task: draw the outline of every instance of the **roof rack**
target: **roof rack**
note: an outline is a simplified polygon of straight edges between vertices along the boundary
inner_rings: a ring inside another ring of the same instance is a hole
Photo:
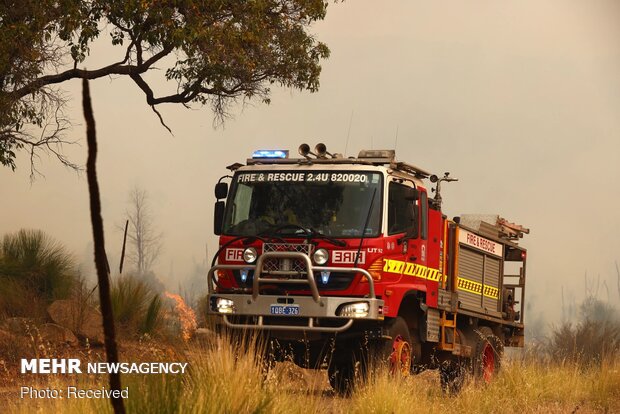
[[[431,174],[428,172],[411,164],[403,162],[395,162],[391,164],[391,168],[409,173],[414,175],[419,178],[428,178]]]
[[[285,165],[298,164],[304,165],[319,164],[337,164],[341,165],[345,164],[372,165],[388,165],[391,169],[408,173],[420,178],[428,178],[431,174],[424,170],[411,164],[395,161],[395,150],[361,150],[358,157],[340,158],[342,157],[332,158],[253,158],[245,160],[247,165],[260,165],[281,164]]]

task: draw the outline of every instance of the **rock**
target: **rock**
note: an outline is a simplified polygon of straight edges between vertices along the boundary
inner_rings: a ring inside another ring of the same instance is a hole
[[[74,300],[57,300],[50,305],[47,310],[50,317],[56,324],[69,329],[81,336],[88,339],[91,344],[102,344],[104,339],[101,313],[96,309],[86,304],[81,304]]]
[[[80,317],[80,306],[78,302],[73,300],[56,300],[48,307],[47,311],[51,319],[57,324],[66,328],[70,329],[75,332],[79,330],[81,324]]]
[[[97,310],[89,306],[83,317],[82,322],[79,333],[88,339],[90,344],[104,344],[104,336],[102,322],[102,317],[101,313]]]
[[[6,319],[5,324],[7,330],[12,333],[20,335],[24,335],[30,332],[32,333],[32,330],[35,326],[34,320],[30,318],[20,317],[12,317]]]
[[[72,345],[77,345],[78,341],[77,337],[73,333],[70,329],[64,327],[53,323],[47,323],[39,327],[39,333],[41,337],[44,341],[48,341],[54,343],[68,343]]]

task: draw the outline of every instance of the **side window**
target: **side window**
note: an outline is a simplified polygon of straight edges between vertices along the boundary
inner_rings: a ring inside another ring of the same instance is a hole
[[[249,218],[249,214],[252,198],[253,192],[253,188],[245,184],[239,183],[236,191],[236,195],[234,200],[233,200],[231,225],[235,225],[240,223],[240,222]]]
[[[405,198],[406,194],[407,186],[393,182],[389,182],[388,214],[388,234],[390,235],[404,232],[414,224],[414,218],[413,203]]]
[[[421,215],[420,219],[421,235],[422,240],[426,240],[428,236],[428,206],[427,193],[422,191],[420,193]]]

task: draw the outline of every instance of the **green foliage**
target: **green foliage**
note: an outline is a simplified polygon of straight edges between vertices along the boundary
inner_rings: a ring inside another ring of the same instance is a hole
[[[144,333],[151,334],[158,328],[161,323],[162,307],[163,302],[159,295],[154,295],[147,308],[143,323],[140,327],[140,333]]]
[[[40,230],[21,230],[16,233],[5,235],[0,245],[0,313],[13,316],[41,316],[45,309],[46,305],[57,299],[68,298],[76,281],[74,260],[63,246],[53,240]]]
[[[162,311],[162,298],[147,285],[144,281],[133,275],[123,275],[112,281],[111,289],[110,293],[115,322],[120,330],[127,334],[154,334],[161,325],[163,316]]]
[[[327,2],[323,0],[283,0],[239,1],[217,0],[9,0],[0,4],[0,163],[14,169],[16,151],[26,148],[54,151],[44,143],[63,144],[60,134],[66,126],[62,117],[64,101],[60,92],[51,87],[70,79],[85,77],[91,79],[113,75],[128,75],[144,94],[148,105],[154,106],[162,103],[209,104],[220,119],[226,115],[227,106],[239,98],[248,99],[256,97],[269,103],[269,85],[275,84],[302,90],[317,91],[319,84],[320,60],[329,56],[329,49],[307,32],[311,24],[325,18]],[[119,49],[124,58],[97,68],[81,69],[94,41],[104,37],[108,35],[111,44]],[[159,96],[142,76],[158,62],[162,65],[170,63],[163,71],[166,80],[176,83],[176,93]],[[35,137],[29,130],[53,125],[49,136]],[[168,55],[171,59],[162,61]]]

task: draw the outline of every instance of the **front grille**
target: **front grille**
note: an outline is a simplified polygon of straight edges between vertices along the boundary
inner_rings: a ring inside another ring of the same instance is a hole
[[[280,259],[272,258],[264,261],[263,266],[263,273],[269,274],[271,272],[282,271],[293,272],[297,273],[297,277],[305,277],[306,271],[307,271],[305,262],[297,259]],[[311,257],[314,249],[314,245],[306,243],[301,244],[279,243],[263,243],[263,253],[272,252],[301,252]]]
[[[309,291],[309,285],[303,282],[307,277],[307,271],[305,261],[297,259],[287,259],[271,258],[263,261],[263,277],[269,276],[271,278],[299,279],[301,283],[285,284],[270,283],[265,289],[272,289],[276,284],[276,290],[281,290],[282,292],[293,291]],[[342,272],[331,272],[330,276],[327,283],[323,283],[320,272],[316,270],[314,276],[319,291],[324,290],[344,290],[348,288],[355,276],[354,274]],[[272,252],[302,252],[310,257],[314,251],[314,245],[305,243],[300,244],[282,243],[263,243],[263,253]],[[241,273],[238,269],[232,272],[239,287],[252,287],[252,283],[254,278],[254,270],[249,271],[245,283],[241,278]],[[279,272],[290,272],[293,274],[283,274]]]

